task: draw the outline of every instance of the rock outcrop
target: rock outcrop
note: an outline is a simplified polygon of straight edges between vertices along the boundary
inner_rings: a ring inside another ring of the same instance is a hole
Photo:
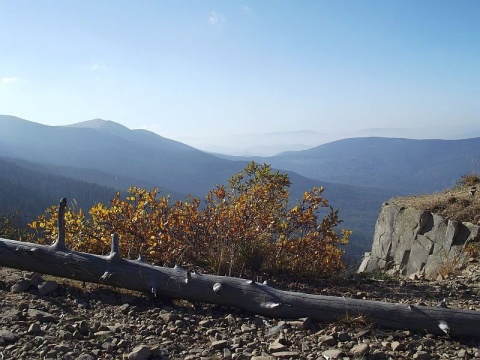
[[[432,278],[437,277],[443,267],[460,265],[464,254],[463,250],[470,241],[480,241],[480,227],[466,222],[460,222],[443,218],[428,211],[404,207],[384,202],[376,224],[372,251],[366,254],[359,268],[358,272],[369,272],[377,270],[386,270],[392,273],[410,276],[417,274],[426,278]]]

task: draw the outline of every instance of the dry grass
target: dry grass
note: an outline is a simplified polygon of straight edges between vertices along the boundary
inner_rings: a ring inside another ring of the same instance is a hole
[[[439,215],[445,218],[451,219],[463,222],[468,222],[480,225],[480,175],[475,174],[464,175],[455,187],[439,193],[418,196],[394,198],[391,202],[397,205],[414,208],[422,210],[426,210]]]

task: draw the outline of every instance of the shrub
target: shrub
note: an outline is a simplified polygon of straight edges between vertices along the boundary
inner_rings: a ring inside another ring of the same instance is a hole
[[[480,257],[480,242],[470,242],[466,245],[465,250],[465,252],[468,257],[471,258],[476,258]]]
[[[283,274],[321,277],[334,273],[343,268],[343,251],[339,246],[347,243],[351,232],[345,230],[335,231],[341,221],[337,213],[322,196],[323,188],[315,188],[305,193],[294,208],[289,206],[289,191],[290,181],[287,175],[272,171],[269,165],[262,165],[252,162],[242,171],[234,175],[227,185],[218,185],[207,194],[203,207],[199,199],[192,197],[183,202],[170,203],[169,197],[159,196],[157,189],[150,191],[132,186],[123,200],[118,192],[108,207],[99,203],[90,209],[87,216],[82,210],[67,209],[65,217],[66,231],[66,243],[72,249],[85,252],[105,254],[109,252],[111,232],[119,234],[122,256],[131,258],[141,255],[150,263],[171,265],[179,263],[200,267],[216,274],[236,276],[254,276],[262,274]],[[37,232],[38,242],[51,243],[57,238],[57,207],[52,207],[29,225]],[[318,213],[319,208],[327,208],[330,212],[320,220]]]
[[[0,215],[0,237],[8,239],[17,240],[26,240],[28,237],[28,232],[26,229],[22,228],[20,215],[17,211],[17,213],[7,214]]]
[[[457,185],[462,187],[465,186],[475,186],[480,184],[480,174],[479,174],[476,172],[471,172],[473,173],[463,175],[460,180],[457,181]]]

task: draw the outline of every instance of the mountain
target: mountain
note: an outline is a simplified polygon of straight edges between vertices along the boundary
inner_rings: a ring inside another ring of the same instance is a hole
[[[19,211],[23,217],[27,217],[29,221],[38,215],[44,212],[44,210],[53,205],[57,205],[59,200],[68,194],[69,198],[69,204],[79,208],[87,209],[99,202],[106,203],[115,196],[116,189],[106,187],[91,183],[68,178],[52,173],[47,169],[32,163],[16,159],[0,158],[0,187],[2,190],[0,193],[0,214],[7,214]]]
[[[93,183],[113,189],[125,190],[131,185],[149,188],[156,186],[165,194],[171,194],[174,199],[183,200],[190,194],[201,198],[217,184],[226,184],[229,178],[247,166],[247,160],[235,161],[220,158],[145,130],[131,130],[114,122],[97,119],[67,126],[48,126],[9,116],[0,116],[0,156],[7,157],[24,169],[34,172],[47,172],[58,177],[47,181],[48,186],[42,184],[42,189],[57,188],[61,178],[84,187],[86,182]],[[324,194],[334,208],[341,208],[340,217],[346,221],[342,227],[354,230],[355,234],[348,249],[351,256],[361,254],[371,246],[375,223],[382,202],[399,193],[397,191],[347,185],[340,185],[323,180],[314,180],[290,171],[285,171],[290,177],[292,184],[290,190],[292,203],[313,187],[323,186],[326,190]],[[49,194],[49,205],[57,202],[60,197],[72,198],[74,192],[72,188],[62,187],[61,193]],[[35,181],[25,187],[25,194],[42,193]],[[112,191],[104,189],[104,194],[97,194],[98,201],[107,201],[112,198]],[[34,203],[45,204],[44,200],[39,200],[32,195],[28,195]],[[25,174],[19,177],[35,178],[34,175]],[[1,163],[2,173],[6,165]]]
[[[329,128],[322,132],[311,130],[268,132],[217,136],[213,135],[176,137],[177,140],[201,150],[217,154],[239,157],[263,156],[264,157],[277,155],[283,152],[305,150],[336,141],[344,139],[370,137],[414,139],[443,139],[450,140],[480,137],[480,123],[471,122],[468,127],[452,123],[434,127],[430,126],[404,127],[394,128],[390,127],[378,128],[368,128],[353,130]],[[152,126],[152,131],[161,132],[156,126]]]
[[[271,132],[272,133],[256,133],[240,135],[227,135],[220,137],[217,136],[213,137],[180,137],[178,140],[202,150],[211,153],[247,156],[271,156],[288,150],[293,151],[304,150],[338,138],[333,135],[320,133],[315,131],[307,130],[301,130],[299,131]]]
[[[340,140],[303,151],[287,152],[270,157],[254,157],[256,161],[269,163],[276,168],[295,172],[309,178],[336,183],[340,183],[358,186],[366,186],[387,189],[407,194],[415,194],[439,191],[452,186],[462,175],[479,170],[480,152],[480,138],[475,138],[460,140],[416,140],[397,138],[388,138],[367,137]]]
[[[117,183],[125,185],[124,179],[135,180],[137,186],[161,185],[162,189],[184,192],[180,189],[186,189],[193,194],[204,194],[218,182],[224,182],[246,164],[221,159],[175,141],[167,139],[145,130],[131,130],[114,122],[95,120],[69,126],[47,126],[8,116],[0,116],[0,141],[1,155],[13,158],[18,158],[63,169],[74,168],[93,173],[93,171],[111,175],[112,179],[120,179]],[[113,186],[102,180],[103,185]],[[89,180],[95,182],[95,177]]]

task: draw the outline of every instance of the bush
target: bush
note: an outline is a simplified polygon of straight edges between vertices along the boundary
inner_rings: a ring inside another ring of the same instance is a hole
[[[26,240],[28,237],[28,232],[26,229],[22,228],[20,215],[17,211],[17,213],[0,215],[0,237],[8,239],[17,240]]]
[[[480,184],[480,174],[476,173],[478,172],[473,172],[469,174],[467,174],[462,176],[460,180],[457,181],[457,185],[462,187],[467,186],[476,186]]]
[[[192,197],[184,202],[170,203],[169,197],[159,196],[157,189],[150,191],[132,186],[123,200],[118,192],[108,207],[102,204],[92,207],[87,215],[80,210],[68,209],[65,216],[67,245],[73,250],[103,254],[109,253],[111,232],[119,233],[122,256],[130,258],[142,255],[149,262],[162,265],[185,264],[203,269],[216,274],[235,276],[248,276],[282,274],[321,277],[334,273],[343,268],[343,251],[339,246],[347,243],[350,232],[342,229],[339,234],[334,230],[341,222],[338,216],[338,210],[334,210],[322,196],[323,188],[315,188],[305,193],[294,207],[289,207],[289,191],[290,181],[287,175],[272,171],[269,165],[262,165],[252,162],[242,171],[232,177],[227,186],[219,185],[207,195],[203,207],[199,199]],[[53,207],[29,225],[37,232],[38,242],[51,243],[57,238],[57,208]],[[328,208],[330,213],[322,219],[317,218],[319,208]]]

